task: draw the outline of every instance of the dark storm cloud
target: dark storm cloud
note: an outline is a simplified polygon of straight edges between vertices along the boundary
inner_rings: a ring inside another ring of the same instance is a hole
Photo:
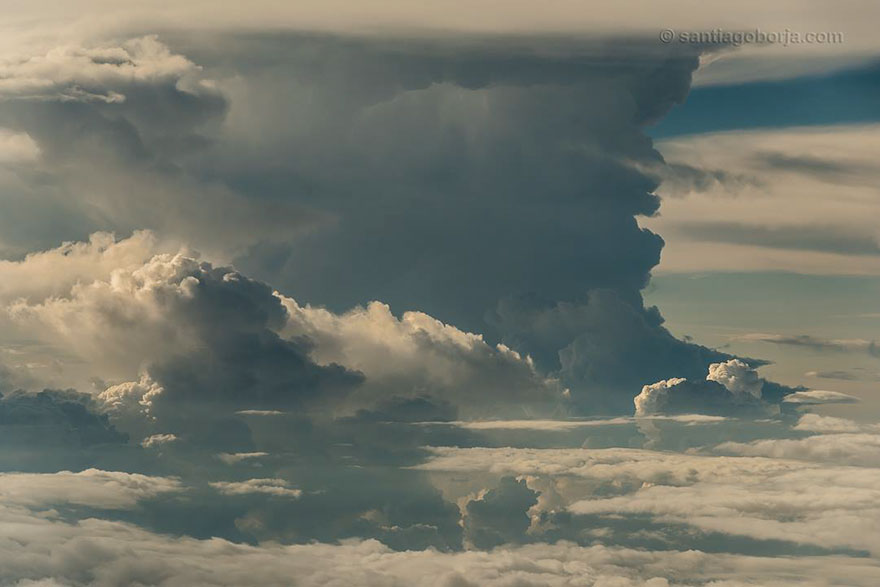
[[[39,392],[11,391],[0,396],[0,469],[22,471],[53,471],[61,469],[82,468],[104,461],[125,450],[127,435],[117,429],[102,412],[92,396],[71,390],[55,390],[48,389]]]
[[[554,302],[534,298],[502,300],[491,320],[505,335],[505,342],[532,355],[540,367],[559,374],[569,385],[586,387],[574,398],[584,412],[628,412],[631,408],[631,398],[642,385],[665,378],[674,372],[678,377],[703,378],[709,363],[726,359],[728,355],[676,339],[662,326],[663,320],[657,308],[646,309],[628,302],[618,292],[611,290],[593,290],[583,302]]]
[[[513,477],[502,477],[497,487],[490,489],[482,496],[469,502],[466,507],[464,522],[465,536],[468,542],[477,548],[488,549],[507,543],[524,542],[531,521],[527,511],[537,503],[538,492],[528,488],[525,480],[518,480]]]
[[[867,234],[861,235],[844,226],[824,226],[810,225],[778,226],[774,227],[727,222],[693,222],[679,224],[678,227],[682,234],[693,240],[749,245],[780,249],[811,251],[851,255],[880,256],[880,244],[873,235]]]
[[[399,309],[416,308],[452,324],[535,355],[547,373],[558,374],[576,398],[589,388],[622,395],[605,400],[581,399],[580,409],[623,410],[638,386],[661,377],[693,374],[723,355],[675,340],[662,327],[658,312],[644,308],[640,293],[659,257],[663,239],[639,226],[635,217],[657,212],[656,177],[637,168],[663,165],[642,129],[684,99],[697,61],[696,48],[659,46],[631,41],[584,42],[556,39],[398,41],[299,35],[229,37],[220,56],[205,39],[170,40],[214,76],[230,102],[226,135],[200,164],[200,172],[249,196],[253,202],[294,201],[336,218],[333,227],[296,240],[292,247],[255,247],[237,263],[301,299],[340,310],[377,298]],[[595,315],[575,332],[549,335],[528,320],[558,305],[566,312]],[[599,317],[599,305],[623,322]],[[607,335],[614,352],[595,342]]]
[[[91,445],[121,443],[126,441],[126,437],[115,429],[106,415],[100,413],[91,396],[70,390],[47,390],[35,393],[13,391],[0,396],[0,424],[6,444],[10,442],[30,445],[37,444],[64,445],[73,444],[86,447]]]
[[[157,428],[155,433],[169,433],[222,450],[248,450],[251,446],[249,429],[237,412],[244,410],[276,411],[285,410],[304,411],[333,403],[361,382],[363,377],[338,365],[317,365],[309,356],[309,341],[282,339],[277,332],[285,323],[287,312],[267,284],[251,280],[226,267],[216,267],[183,257],[157,256],[133,276],[139,302],[131,303],[125,294],[117,298],[111,287],[102,292],[98,286],[79,300],[79,311],[95,312],[93,319],[102,323],[106,336],[125,332],[134,315],[148,322],[150,314],[161,317],[152,334],[165,338],[165,349],[156,348],[140,381],[118,385],[105,390],[100,396],[114,415],[122,420],[133,417]]]

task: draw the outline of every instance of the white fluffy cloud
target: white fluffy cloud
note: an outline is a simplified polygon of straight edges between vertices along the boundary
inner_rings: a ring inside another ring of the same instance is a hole
[[[310,306],[300,306],[293,299],[281,296],[282,301],[290,316],[283,332],[290,336],[306,336],[315,343],[311,356],[321,364],[337,363],[364,373],[366,377],[365,389],[355,392],[355,400],[364,396],[373,398],[392,393],[404,395],[432,394],[461,406],[467,413],[471,407],[479,413],[496,415],[543,407],[549,411],[564,399],[557,382],[540,377],[529,357],[524,357],[502,344],[491,346],[478,334],[465,332],[421,312],[407,311],[398,319],[387,304],[376,302],[339,314]]]
[[[673,379],[659,381],[653,384],[643,386],[641,392],[634,398],[635,410],[635,416],[641,416],[656,414],[662,412],[667,399],[670,388],[686,381],[684,378],[671,378]]]
[[[720,383],[733,395],[750,395],[755,398],[761,399],[763,383],[756,371],[740,360],[732,359],[725,362],[710,364],[708,370],[707,381],[714,381]]]
[[[69,242],[50,250],[30,253],[19,261],[0,260],[0,300],[7,303],[19,298],[41,301],[48,298],[69,296],[73,285],[108,279],[113,271],[142,265],[154,255],[162,251],[163,247],[154,233],[147,231],[137,231],[128,238],[118,239],[111,233],[101,232],[92,234],[87,242]]]

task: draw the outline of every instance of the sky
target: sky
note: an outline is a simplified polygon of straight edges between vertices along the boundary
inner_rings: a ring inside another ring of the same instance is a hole
[[[880,190],[880,44],[873,29],[879,10],[874,2],[569,2],[262,2],[0,2],[0,372],[0,587],[297,585],[536,586],[875,586],[880,580]]]

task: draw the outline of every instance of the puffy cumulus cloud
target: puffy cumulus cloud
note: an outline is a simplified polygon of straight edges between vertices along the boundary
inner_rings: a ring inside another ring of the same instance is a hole
[[[55,473],[0,473],[0,502],[5,505],[12,504],[36,508],[65,505],[77,505],[100,509],[125,509],[133,507],[140,501],[164,494],[182,491],[183,487],[178,479],[95,469],[88,469],[80,472],[63,471]]]
[[[90,235],[88,241],[76,242],[71,241],[49,250],[29,253],[20,261],[0,260],[0,299],[7,303],[21,298],[34,301],[41,301],[51,297],[68,297],[72,287],[78,283],[90,283],[97,280],[107,280],[115,269],[140,266],[165,248],[154,233],[147,231],[136,231],[130,237],[119,239],[112,233],[97,232]]]
[[[765,381],[758,376],[757,371],[741,360],[733,359],[723,362],[710,364],[705,381],[691,382],[683,378],[674,378],[643,386],[639,395],[634,398],[635,416],[669,413],[705,412],[722,414],[737,413],[767,414],[772,412],[769,406],[761,402],[762,391]]]
[[[48,343],[54,339],[91,364],[104,377],[119,378],[143,371],[139,380],[109,387],[99,397],[111,414],[122,420],[140,412],[154,420],[180,420],[182,411],[191,415],[220,410],[232,415],[237,410],[302,405],[305,400],[326,400],[358,383],[360,376],[335,365],[318,366],[307,356],[307,344],[283,339],[276,333],[285,323],[286,311],[267,285],[251,280],[228,268],[214,266],[180,254],[161,254],[140,265],[115,269],[108,279],[74,283],[67,297],[52,297],[36,303],[19,300],[8,308],[13,320],[42,334]]]
[[[237,495],[262,494],[279,497],[297,498],[302,495],[302,490],[289,487],[289,483],[285,479],[262,478],[257,478],[239,482],[213,482],[209,484],[223,495]]]
[[[686,379],[680,378],[671,378],[673,379],[659,381],[653,384],[643,386],[641,392],[633,399],[635,407],[635,415],[638,416],[650,415],[662,412],[667,402],[671,388],[686,382]]]
[[[369,583],[376,586],[409,585],[499,586],[520,583],[558,587],[580,585],[596,587],[664,587],[670,585],[722,585],[730,587],[750,584],[822,587],[829,585],[873,586],[879,569],[874,559],[844,556],[754,557],[689,551],[612,548],[600,545],[581,547],[565,541],[554,544],[537,544],[484,551],[445,553],[433,549],[396,552],[374,540],[351,540],[336,544],[280,545],[274,542],[253,546],[232,543],[219,539],[201,540],[158,534],[124,523],[92,519],[69,523],[6,508],[0,510],[4,526],[16,528],[15,539],[0,540],[0,580],[8,583],[110,586],[124,584],[147,584],[168,587],[198,584],[239,586],[285,584],[296,576],[298,583],[311,587]]]
[[[230,268],[213,265],[182,253],[154,253],[156,240],[145,231],[119,241],[106,234],[94,235],[89,243],[73,243],[2,266],[12,278],[54,271],[60,278],[10,288],[5,300],[5,318],[15,329],[40,343],[40,352],[51,352],[64,373],[74,373],[82,385],[98,377],[96,401],[117,426],[140,439],[157,434],[174,434],[184,440],[195,435],[193,422],[224,416],[231,430],[239,429],[238,441],[216,448],[232,452],[252,450],[247,431],[257,415],[284,417],[307,410],[334,416],[355,416],[362,421],[454,420],[457,416],[549,414],[566,406],[566,397],[557,381],[540,374],[531,360],[501,344],[490,345],[479,335],[465,332],[417,311],[395,317],[388,306],[377,302],[340,314],[298,303]]]
[[[851,395],[835,391],[821,390],[807,390],[805,391],[799,391],[786,396],[783,401],[790,404],[807,405],[838,404],[842,404],[857,403],[860,399]]]
[[[733,395],[748,395],[760,399],[762,395],[763,380],[758,375],[756,371],[743,361],[736,359],[732,359],[725,362],[710,365],[708,370],[707,381],[714,381],[720,383]]]
[[[341,314],[307,305],[301,306],[292,299],[281,296],[282,301],[290,316],[282,333],[294,337],[307,337],[312,343],[310,357],[322,364],[340,364],[363,373],[367,380],[350,398],[357,405],[373,403],[392,392],[401,397],[412,397],[406,406],[396,399],[396,406],[384,405],[384,413],[391,419],[411,419],[416,416],[425,419],[454,419],[455,413],[440,414],[433,410],[418,409],[418,402],[441,401],[461,409],[465,415],[488,414],[550,412],[564,402],[563,391],[556,382],[538,374],[530,358],[524,357],[502,344],[490,345],[478,334],[465,332],[421,312],[407,311],[398,319],[387,305],[376,301]]]
[[[466,504],[464,520],[465,540],[476,548],[489,549],[507,543],[522,541],[531,523],[528,510],[537,503],[538,492],[534,491],[528,487],[524,479],[517,480],[513,477],[502,477],[497,487],[488,490]]]

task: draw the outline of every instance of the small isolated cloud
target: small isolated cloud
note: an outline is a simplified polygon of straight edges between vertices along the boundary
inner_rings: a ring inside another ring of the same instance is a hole
[[[158,434],[152,435],[144,439],[140,444],[145,448],[157,448],[177,441],[179,437],[174,434],[169,434]]]
[[[763,381],[758,375],[756,371],[743,361],[737,359],[733,359],[726,362],[711,364],[708,369],[707,381],[714,381],[720,383],[733,395],[750,395],[755,398],[761,398],[762,394]]]
[[[788,335],[764,333],[752,333],[737,336],[732,339],[741,342],[764,342],[782,345],[807,348],[815,351],[852,352],[864,352],[872,356],[880,357],[880,348],[875,341],[863,339],[830,339],[807,335]]]
[[[253,460],[268,456],[269,453],[263,452],[248,452],[246,453],[221,453],[215,456],[220,460],[229,465],[234,465],[246,461]]]
[[[264,494],[279,497],[286,497],[299,498],[302,494],[302,490],[291,488],[286,480],[274,478],[257,478],[239,482],[211,482],[210,486],[214,488],[223,495],[235,495]]]
[[[782,400],[786,403],[806,405],[839,404],[856,403],[860,401],[858,397],[843,393],[834,391],[820,390],[809,390],[807,391],[799,391],[788,395]]]
[[[851,381],[855,381],[860,379],[860,375],[852,371],[842,370],[825,370],[821,371],[807,371],[804,376],[822,379],[827,379]]]

